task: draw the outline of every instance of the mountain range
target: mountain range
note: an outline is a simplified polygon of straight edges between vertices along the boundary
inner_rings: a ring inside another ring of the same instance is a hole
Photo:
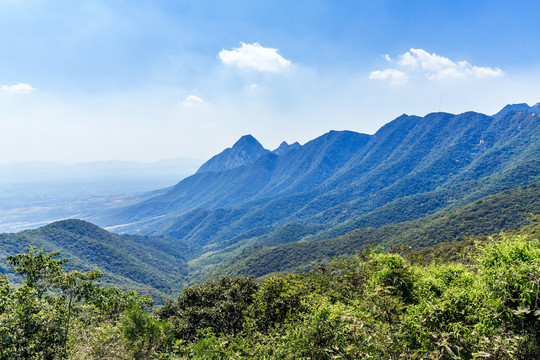
[[[0,236],[0,252],[6,255],[30,245],[50,250],[59,249],[85,270],[97,265],[107,273],[104,281],[123,284],[150,291],[162,298],[183,286],[221,273],[264,276],[272,273],[302,269],[336,256],[347,256],[370,243],[392,245],[404,242],[416,248],[459,239],[468,234],[481,235],[518,227],[527,222],[525,212],[540,213],[539,195],[540,169],[540,115],[534,107],[518,105],[507,106],[494,116],[471,112],[459,114],[433,113],[423,117],[402,115],[384,126],[372,135],[346,131],[330,131],[302,145],[283,143],[273,151],[266,149],[251,135],[242,136],[234,145],[208,160],[197,172],[173,186],[146,194],[140,202],[99,212],[84,219],[99,225],[77,220],[62,221],[34,230]],[[6,269],[5,261],[0,268]]]
[[[438,244],[466,239],[470,235],[485,235],[518,228],[531,222],[526,213],[540,213],[540,182],[531,185],[508,190],[481,199],[470,204],[418,219],[379,227],[357,228],[341,236],[319,240],[299,241],[306,233],[306,227],[299,224],[290,224],[263,235],[257,236],[257,231],[252,232],[248,245],[239,241],[218,252],[221,256],[220,261],[196,244],[171,237],[153,237],[110,233],[89,222],[78,220],[62,220],[34,230],[28,230],[12,234],[0,234],[0,274],[7,274],[15,281],[5,258],[9,255],[28,251],[30,246],[50,252],[57,251],[70,261],[65,265],[66,270],[88,271],[99,267],[103,272],[102,284],[151,294],[156,302],[160,303],[169,297],[179,293],[183,286],[223,275],[252,275],[258,277],[287,272],[303,271],[328,262],[335,257],[352,255],[368,244],[389,246],[407,244],[416,249],[426,249]],[[239,248],[243,250],[231,257],[226,255]],[[456,255],[450,252],[446,257],[450,258]],[[446,251],[456,250],[451,245]]]
[[[241,142],[205,163],[197,173],[183,180],[169,190],[138,204],[124,208],[95,219],[100,226],[112,227],[117,231],[149,235],[166,235],[184,239],[205,246],[219,247],[235,238],[247,238],[253,232],[268,233],[281,226],[297,222],[311,228],[310,235],[316,237],[319,232],[328,233],[330,228],[336,237],[356,226],[378,226],[410,220],[471,202],[485,196],[540,180],[540,115],[531,112],[510,110],[499,118],[471,112],[461,114],[435,113],[423,117],[403,115],[384,126],[372,136],[349,131],[332,131],[281,155],[268,151],[256,157],[265,150],[252,136],[243,137]],[[243,165],[220,171],[200,171],[212,168],[217,170],[220,158],[230,167],[232,151],[247,160],[247,149],[255,149],[250,163],[245,160]]]

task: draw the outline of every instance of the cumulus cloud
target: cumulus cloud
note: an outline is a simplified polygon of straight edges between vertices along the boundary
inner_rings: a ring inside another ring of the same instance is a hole
[[[399,84],[403,83],[407,81],[407,76],[404,72],[394,69],[384,69],[386,70],[378,71],[374,71],[370,73],[369,79],[380,80],[385,80],[389,79],[392,84]]]
[[[504,74],[502,70],[498,68],[484,67],[475,66],[464,60],[456,62],[446,57],[438,55],[435,53],[429,53],[422,49],[417,49],[411,48],[410,50],[398,56],[397,63],[404,72],[396,69],[389,69],[382,71],[375,71],[370,74],[370,79],[392,79],[390,70],[400,72],[406,77],[407,72],[415,72],[423,74],[427,79],[434,80],[438,80],[450,78],[457,78],[474,77],[478,78],[495,77],[503,76]],[[387,77],[383,77],[378,73],[388,72]],[[375,73],[379,74],[379,77],[371,77]],[[389,61],[390,57],[384,57]]]
[[[186,107],[192,107],[204,103],[204,100],[199,97],[195,95],[188,95],[181,103],[182,105]]]
[[[37,90],[37,89],[33,88],[31,85],[23,83],[18,83],[20,84],[10,85],[3,85],[0,89],[4,92],[10,93],[13,94],[29,94]]]
[[[291,65],[291,61],[284,58],[278,53],[278,49],[262,47],[259,43],[247,44],[241,42],[242,46],[239,48],[233,48],[233,50],[227,50],[223,49],[219,54],[219,57],[223,64],[244,68],[250,68],[264,72],[278,72],[287,68]]]

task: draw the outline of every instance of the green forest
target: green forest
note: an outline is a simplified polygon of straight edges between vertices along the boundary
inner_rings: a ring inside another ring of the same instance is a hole
[[[150,296],[101,286],[98,281],[102,273],[97,269],[85,272],[64,270],[66,260],[58,253],[49,253],[32,248],[27,252],[9,256],[7,260],[13,271],[23,279],[16,285],[4,275],[0,278],[0,359],[248,359],[531,359],[540,357],[540,240],[540,216],[532,216],[533,222],[519,230],[457,242],[440,244],[417,252],[403,245],[394,248],[368,247],[351,257],[338,259],[307,272],[256,280],[251,277],[222,277],[186,288],[176,297],[154,307]]]

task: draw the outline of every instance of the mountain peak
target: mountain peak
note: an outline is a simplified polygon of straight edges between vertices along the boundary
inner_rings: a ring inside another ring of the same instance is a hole
[[[301,146],[298,142],[294,142],[294,143],[289,145],[286,141],[284,141],[279,145],[280,146],[271,152],[277,155],[282,155],[290,151],[301,147]]]
[[[262,146],[256,139],[256,138],[249,134],[242,136],[233,146],[233,148],[242,146],[251,145],[258,145],[262,147]]]
[[[261,156],[271,151],[264,148],[252,135],[248,134],[243,136],[230,148],[225,149],[224,151],[217,155],[216,155],[202,165],[197,172],[198,173],[211,171],[216,172],[228,170],[251,163]]]

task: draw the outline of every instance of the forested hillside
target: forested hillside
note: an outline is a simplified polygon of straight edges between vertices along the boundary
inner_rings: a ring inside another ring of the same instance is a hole
[[[178,293],[186,284],[196,283],[222,275],[252,275],[258,277],[274,273],[282,273],[303,271],[328,262],[335,256],[352,256],[369,244],[391,246],[405,244],[417,249],[443,242],[460,240],[469,235],[484,235],[517,228],[531,221],[526,213],[540,213],[540,182],[529,186],[509,190],[483,198],[471,204],[415,220],[378,227],[362,227],[362,220],[350,222],[347,226],[353,228],[341,236],[332,236],[335,230],[316,225],[293,223],[271,230],[256,228],[252,231],[210,248],[190,241],[169,237],[153,237],[113,234],[85,221],[77,220],[67,220],[54,223],[36,230],[29,230],[14,234],[0,234],[0,272],[9,273],[5,257],[10,254],[26,252],[30,246],[50,252],[59,251],[69,259],[67,270],[89,271],[97,267],[103,271],[102,284],[152,294],[157,302],[161,302],[169,295]],[[318,239],[309,237],[315,232],[328,234],[328,238]]]
[[[56,222],[36,230],[29,230],[14,234],[0,234],[0,273],[7,273],[9,267],[6,262],[6,257],[11,254],[27,252],[31,246],[37,249],[43,249],[48,252],[59,251],[69,259],[67,270],[89,271],[98,268],[103,272],[102,283],[111,286],[139,291],[143,293],[151,293],[157,299],[163,299],[171,294],[180,290],[183,285],[183,280],[187,273],[187,261],[195,254],[197,247],[177,239],[162,237],[149,237],[112,234],[90,223],[79,220],[65,220]]]
[[[32,250],[28,253],[8,257],[9,263],[23,279],[22,286],[15,286],[3,275],[0,279],[0,357],[7,359],[193,359],[251,359],[255,358],[320,359],[533,359],[540,357],[538,293],[539,289],[538,270],[540,266],[540,226],[537,222],[511,234],[475,240],[472,247],[450,246],[454,250],[465,248],[466,252],[458,263],[435,247],[418,254],[405,250],[406,256],[376,247],[364,251],[351,258],[338,260],[309,272],[267,279],[260,283],[245,277],[224,277],[184,289],[180,295],[160,307],[150,307],[150,300],[134,292],[125,293],[116,289],[106,289],[96,284],[101,272],[66,272],[63,268],[65,262],[55,255]],[[421,258],[430,254],[433,261],[427,264]]]
[[[540,357],[538,293],[540,260],[539,222],[540,204],[538,115],[511,110],[497,118],[471,113],[459,115],[433,114],[424,118],[402,116],[372,136],[336,131],[282,154],[267,153],[250,163],[229,170],[199,172],[165,193],[124,211],[136,213],[134,228],[161,236],[116,235],[83,220],[63,220],[38,229],[0,236],[0,358],[12,359],[230,359],[274,358],[423,359],[527,359]],[[155,220],[136,218],[149,209]],[[202,191],[200,197],[189,192],[196,188]],[[204,197],[203,206],[194,205]]]
[[[391,246],[407,245],[417,250],[441,243],[462,240],[472,235],[480,236],[518,228],[530,222],[529,213],[540,213],[540,182],[529,186],[505,191],[495,195],[489,196],[465,206],[412,221],[378,227],[361,227],[335,238],[321,240],[299,241],[302,236],[302,228],[292,230],[286,242],[283,233],[275,233],[262,236],[253,241],[253,247],[244,250],[224,265],[212,270],[210,274],[249,275],[258,277],[277,272],[295,272],[312,268],[319,264],[330,262],[333,257],[349,256],[363,250],[366,245],[393,247]],[[274,246],[275,242],[285,242],[286,244]],[[225,250],[234,251],[234,248]]]
[[[537,222],[540,209],[540,116],[532,112],[509,109],[495,117],[474,113],[454,114],[438,113],[420,117],[403,115],[371,135],[335,130],[303,145],[282,146],[280,151],[268,152],[251,136],[209,161],[199,172],[167,190],[153,192],[147,201],[98,217],[116,231],[127,231],[154,236],[114,234],[83,220],[64,220],[33,230],[0,236],[0,358],[146,359],[157,358],[392,358],[396,357],[446,359],[488,357],[496,359],[538,357],[538,269],[540,265],[539,226]]]

